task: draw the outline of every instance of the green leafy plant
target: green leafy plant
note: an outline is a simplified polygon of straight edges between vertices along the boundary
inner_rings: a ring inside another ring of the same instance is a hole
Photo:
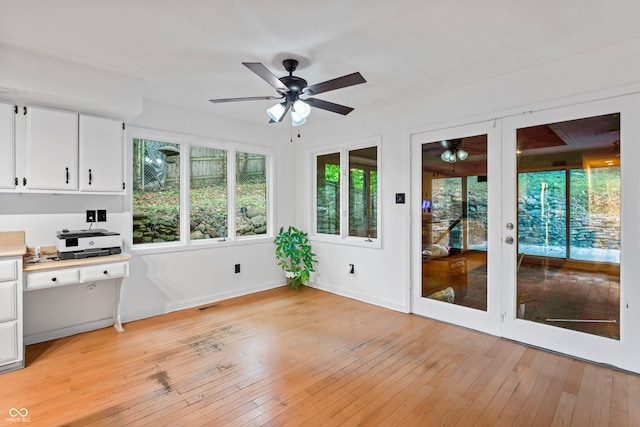
[[[313,252],[308,238],[308,234],[290,225],[286,230],[282,226],[276,237],[274,242],[276,246],[275,251],[277,262],[287,274],[287,281],[290,288],[298,289],[300,285],[304,285],[310,279],[310,273],[315,271],[314,266],[317,261],[316,256]]]

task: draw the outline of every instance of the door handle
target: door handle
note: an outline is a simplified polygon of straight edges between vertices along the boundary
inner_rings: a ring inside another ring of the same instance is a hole
[[[514,242],[514,238],[511,236],[507,236],[505,239],[505,243],[509,244],[513,244]]]

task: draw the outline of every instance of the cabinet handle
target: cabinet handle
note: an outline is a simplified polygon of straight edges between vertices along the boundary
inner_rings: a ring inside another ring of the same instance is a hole
[[[18,177],[15,177],[15,186],[18,186],[19,182]]]
[[[92,172],[90,168],[89,171],[89,180],[88,184],[91,185],[92,183]]]
[[[108,275],[108,271],[106,269],[103,273],[104,275]]]
[[[66,184],[70,183],[69,182],[69,169],[68,167],[64,168],[66,169]]]
[[[25,176],[23,179],[23,186],[26,186],[27,184],[27,180]]]
[[[58,281],[57,280],[56,276],[55,278],[54,276],[51,280],[54,282]]]

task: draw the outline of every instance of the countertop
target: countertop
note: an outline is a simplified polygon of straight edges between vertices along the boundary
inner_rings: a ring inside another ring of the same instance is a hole
[[[30,272],[47,270],[63,268],[88,266],[92,265],[112,263],[123,261],[129,261],[132,257],[128,254],[119,254],[115,255],[101,256],[81,259],[59,260],[49,260],[32,263],[23,263],[23,272]]]
[[[0,256],[6,257],[13,256],[22,256],[26,253],[27,249],[25,243],[25,231],[8,231],[6,232],[0,232]]]

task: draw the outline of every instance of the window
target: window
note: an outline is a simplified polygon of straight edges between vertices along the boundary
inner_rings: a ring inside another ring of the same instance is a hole
[[[378,172],[379,141],[359,147],[347,147],[328,153],[314,155],[315,165],[315,237],[335,239],[335,236],[355,242],[365,242],[369,244],[379,237],[378,232],[379,187]]]
[[[180,145],[153,140],[139,139],[135,138],[133,142],[133,199],[132,203],[133,213],[133,228],[132,232],[133,244],[142,244],[172,242],[180,240]]]
[[[263,235],[267,233],[267,193],[266,170],[266,156],[244,152],[236,152],[236,236]]]
[[[377,238],[377,146],[367,148],[349,151],[349,235],[353,236]]]
[[[202,244],[206,242],[221,242],[258,236],[267,236],[270,232],[268,169],[270,156],[253,150],[236,150],[231,143],[226,147],[218,142],[214,148],[211,141],[183,141],[184,136],[176,137],[161,134],[159,138],[132,137],[132,244],[149,246]],[[181,180],[181,176],[189,177],[188,181]]]
[[[191,146],[190,153],[190,240],[196,240],[214,238],[226,238],[228,227],[228,208],[227,157],[227,151],[207,147]]]
[[[317,156],[316,164],[317,166],[317,186],[316,190],[317,204],[317,220],[316,229],[317,233],[340,235],[340,153],[329,154]]]

